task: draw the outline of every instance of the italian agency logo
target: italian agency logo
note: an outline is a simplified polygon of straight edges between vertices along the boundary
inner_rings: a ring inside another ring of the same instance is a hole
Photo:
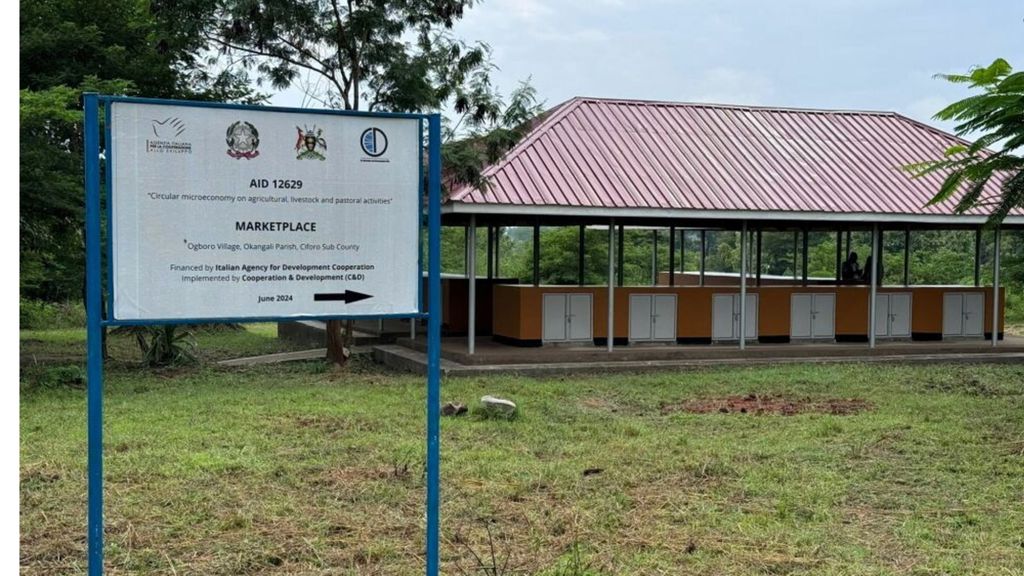
[[[179,117],[168,117],[163,119],[151,119],[151,130],[153,138],[146,137],[146,153],[192,154],[192,143],[178,139],[186,130],[186,124]]]
[[[234,159],[251,159],[259,156],[258,146],[260,142],[259,133],[255,126],[249,122],[241,121],[236,121],[227,128],[226,135],[226,142],[228,147],[227,154]]]
[[[314,125],[312,129],[306,127],[305,130],[296,126],[298,137],[295,146],[297,160],[316,160],[325,161],[325,155],[317,150],[318,146],[323,151],[327,150],[326,140],[323,136],[323,129]]]
[[[363,151],[370,158],[362,158],[361,161],[368,162],[389,162],[389,160],[380,157],[386,152],[388,145],[388,138],[384,131],[377,127],[372,127],[363,131],[360,137],[360,144]]]

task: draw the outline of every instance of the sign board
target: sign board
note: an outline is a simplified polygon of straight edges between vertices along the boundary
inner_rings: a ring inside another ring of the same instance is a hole
[[[419,258],[422,146],[421,119],[276,111],[253,108],[183,106],[116,101],[111,104],[111,141],[107,152],[112,172],[111,190],[113,319],[118,320],[167,320],[405,314],[418,313],[421,276]]]

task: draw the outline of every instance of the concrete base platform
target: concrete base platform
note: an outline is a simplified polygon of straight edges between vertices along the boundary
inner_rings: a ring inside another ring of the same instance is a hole
[[[518,348],[487,341],[477,341],[476,354],[470,356],[465,347],[465,338],[445,338],[442,349],[442,372],[448,376],[498,374],[516,374],[541,376],[587,373],[662,371],[704,367],[807,363],[896,362],[903,363],[982,362],[1024,362],[1024,338],[1008,337],[993,350],[990,342],[975,340],[936,342],[882,342],[873,351],[864,344],[811,343],[803,344],[752,344],[742,352],[735,346],[639,346],[619,347],[609,354],[606,349],[592,346],[573,348]],[[373,356],[376,361],[392,368],[417,373],[426,373],[426,341],[401,339],[396,344],[373,347]]]

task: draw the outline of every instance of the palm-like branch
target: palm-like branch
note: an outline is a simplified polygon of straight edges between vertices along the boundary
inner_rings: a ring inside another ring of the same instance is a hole
[[[980,133],[973,143],[954,146],[946,150],[943,159],[908,165],[904,168],[917,177],[935,173],[946,174],[942,184],[928,204],[933,205],[956,198],[954,210],[961,213],[980,208],[988,209],[990,225],[997,225],[1015,208],[1024,207],[1024,158],[1015,153],[1024,145],[1024,72],[1014,72],[1007,61],[998,59],[987,67],[976,68],[966,75],[939,75],[939,77],[954,83],[964,83],[984,91],[953,103],[938,112],[933,118],[957,122],[955,132],[962,137]],[[1003,148],[995,153],[990,148],[1001,143]],[[992,185],[998,186],[999,194],[991,194]]]

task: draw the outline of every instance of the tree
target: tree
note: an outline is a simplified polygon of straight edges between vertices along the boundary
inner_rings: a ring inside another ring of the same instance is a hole
[[[22,0],[20,7],[20,170],[21,292],[24,297],[49,300],[80,299],[84,266],[83,226],[84,212],[82,173],[82,116],[80,95],[84,91],[172,98],[257,100],[243,74],[229,70],[214,70],[196,54],[201,53],[205,39],[187,34],[172,21],[162,21],[141,0]]]
[[[478,154],[468,153],[465,146],[447,154],[451,166],[470,166],[453,174],[479,174],[480,156],[507,147],[534,96],[531,87],[523,87],[513,97],[511,107],[505,107],[490,81],[490,49],[483,43],[469,44],[453,37],[449,31],[472,4],[472,0],[226,0],[218,3],[205,0],[164,0],[157,2],[161,13],[179,15],[175,20],[193,22],[197,32],[216,48],[228,67],[238,66],[257,72],[259,80],[279,89],[297,85],[313,100],[327,107],[354,110],[405,112],[435,111],[449,108],[462,119],[447,133],[456,135],[462,122],[472,130],[516,124],[491,140],[484,140]],[[338,364],[346,362],[345,339],[351,340],[351,322],[342,338],[340,322],[327,322],[328,358]]]
[[[940,188],[929,204],[944,202],[959,194],[955,208],[957,214],[976,208],[984,208],[990,212],[989,224],[999,224],[1012,209],[1024,206],[1024,158],[1017,153],[1024,145],[1024,72],[1014,72],[1007,60],[997,59],[987,67],[974,68],[966,75],[938,75],[955,84],[966,84],[983,92],[953,103],[937,113],[933,118],[957,122],[954,132],[963,138],[979,133],[973,144],[960,144],[947,149],[943,159],[911,165],[906,168],[918,176],[939,172],[947,174]],[[998,196],[986,196],[986,187],[991,182],[1000,187]],[[1002,149],[992,152],[989,147],[1002,143]]]

